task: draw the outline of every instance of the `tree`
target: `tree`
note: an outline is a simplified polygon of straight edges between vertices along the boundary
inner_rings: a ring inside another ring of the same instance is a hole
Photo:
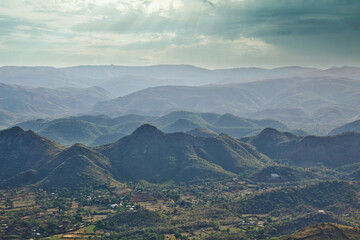
[[[5,202],[5,207],[7,207],[11,209],[15,206],[13,206],[13,201],[11,199],[7,198]]]

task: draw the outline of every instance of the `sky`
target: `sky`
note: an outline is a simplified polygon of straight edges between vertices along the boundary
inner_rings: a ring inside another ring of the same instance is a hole
[[[343,65],[360,66],[360,1],[355,0],[140,0],[0,0],[0,66],[8,65],[45,66],[104,65],[110,64],[123,65],[190,64],[207,68],[262,67],[268,68],[292,65],[324,68]]]

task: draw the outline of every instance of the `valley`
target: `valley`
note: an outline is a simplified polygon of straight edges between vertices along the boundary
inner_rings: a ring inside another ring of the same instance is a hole
[[[302,68],[209,70],[185,66],[157,66],[132,69],[127,67],[89,67],[61,68],[24,68],[9,82],[0,85],[0,131],[0,239],[160,239],[273,239],[357,239],[360,221],[360,162],[359,110],[356,103],[360,85],[355,73],[359,69],[346,67],[324,70]],[[178,73],[187,86],[172,85],[180,82],[169,73]],[[125,89],[121,81],[129,83],[129,78],[140,82]],[[12,68],[0,68],[8,81]],[[59,86],[45,81],[50,73]],[[25,77],[22,72],[38,76],[38,81]],[[148,75],[127,77],[139,70]],[[130,94],[115,98],[122,90]],[[77,83],[74,76],[82,76]]]
[[[349,0],[139,0],[0,0],[0,240],[228,240],[360,240],[360,1]]]

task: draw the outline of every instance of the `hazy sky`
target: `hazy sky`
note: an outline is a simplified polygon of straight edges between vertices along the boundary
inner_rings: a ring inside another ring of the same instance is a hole
[[[260,67],[273,67],[291,65],[326,67],[347,65],[360,66],[360,0],[354,0],[158,0],[154,1],[150,0],[0,0],[0,65],[42,65],[65,66],[87,64],[150,65],[159,64],[192,64],[208,68],[241,67],[255,66]]]

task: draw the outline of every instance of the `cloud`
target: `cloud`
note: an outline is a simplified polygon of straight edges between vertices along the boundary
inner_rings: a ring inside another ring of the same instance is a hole
[[[121,33],[131,31],[162,32],[192,30],[195,28],[202,34],[223,36],[225,38],[236,38],[242,35],[263,37],[281,35],[302,34],[314,35],[338,32],[354,31],[359,33],[360,15],[359,16],[360,5],[360,1],[308,0],[304,1],[262,0],[232,1],[226,0],[215,3],[207,1],[189,1],[183,0],[179,7],[175,8],[168,7],[160,8],[155,8],[159,11],[148,11],[149,7],[140,8],[135,4],[127,6],[126,10],[122,11],[118,11],[114,8],[105,10],[97,10],[105,14],[103,18],[87,22],[77,26],[76,30],[99,31],[113,31]]]
[[[29,64],[33,63],[21,55],[25,48],[28,58],[36,58],[38,52],[46,52],[48,57],[44,63],[59,64],[74,64],[103,63],[126,64],[132,63],[137,64],[176,63],[187,63],[213,67],[218,66],[227,67],[244,66],[276,66],[284,64],[299,65],[304,64],[316,66],[331,65],[360,64],[360,50],[358,46],[360,39],[360,1],[342,0],[181,0],[42,0],[35,1],[21,0],[2,0],[0,4],[0,56],[0,64]]]

